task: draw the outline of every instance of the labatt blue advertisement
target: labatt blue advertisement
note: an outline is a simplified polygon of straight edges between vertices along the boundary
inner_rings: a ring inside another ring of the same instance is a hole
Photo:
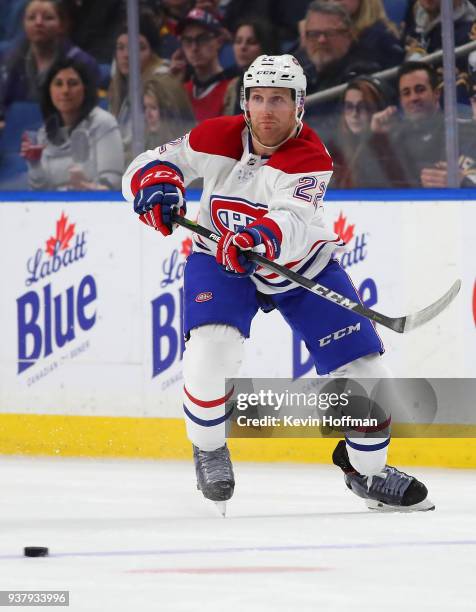
[[[93,275],[87,274],[64,290],[55,291],[55,278],[68,268],[87,256],[87,242],[85,230],[76,230],[76,226],[63,212],[56,224],[56,231],[46,242],[45,247],[39,247],[27,262],[25,285],[31,288],[17,299],[18,327],[18,373],[20,374],[50,356],[56,357],[61,349],[92,328],[96,321],[96,312],[94,306],[97,296],[97,287]]]

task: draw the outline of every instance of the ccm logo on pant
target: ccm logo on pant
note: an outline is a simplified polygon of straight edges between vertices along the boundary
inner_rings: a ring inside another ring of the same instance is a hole
[[[360,322],[355,325],[346,327],[320,339],[319,340],[319,346],[326,346],[334,340],[338,340],[355,332],[360,331]]]

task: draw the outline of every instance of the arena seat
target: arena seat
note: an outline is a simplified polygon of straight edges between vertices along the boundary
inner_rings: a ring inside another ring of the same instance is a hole
[[[40,128],[43,122],[39,104],[31,102],[15,102],[8,107],[5,113],[5,128],[0,134],[0,189],[24,189],[27,185],[27,168],[26,163],[20,155],[20,149],[22,133],[26,130],[36,130]]]
[[[39,104],[32,102],[15,102],[8,107],[5,113],[5,127],[0,136],[0,151],[11,153],[19,152],[22,133],[26,130],[35,130],[40,128],[43,121],[40,109]]]

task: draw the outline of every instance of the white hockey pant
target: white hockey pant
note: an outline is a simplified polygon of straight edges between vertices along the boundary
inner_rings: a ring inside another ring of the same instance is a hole
[[[192,329],[185,350],[183,359],[184,393],[183,399],[187,434],[191,442],[202,450],[215,450],[225,444],[225,420],[231,416],[225,413],[225,402],[228,396],[232,394],[233,389],[225,389],[225,379],[236,377],[243,360],[244,338],[236,328],[221,324],[212,324]]]
[[[387,459],[387,452],[390,439],[389,434],[381,438],[374,437],[370,438],[360,438],[346,437],[346,447],[351,465],[361,474],[369,476],[379,474],[385,466]],[[388,368],[383,363],[384,359],[380,354],[374,353],[360,358],[345,365],[329,374],[333,377],[358,379],[371,378],[377,379],[384,378],[391,378],[391,374]]]

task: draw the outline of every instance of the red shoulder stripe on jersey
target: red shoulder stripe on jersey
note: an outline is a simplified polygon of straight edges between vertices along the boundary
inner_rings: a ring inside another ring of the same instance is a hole
[[[274,168],[282,171],[288,174],[302,174],[332,171],[333,167],[331,158],[322,144],[319,140],[314,142],[298,139],[292,139],[279,148],[271,157],[267,165]]]
[[[243,152],[242,138],[241,134],[245,126],[245,122],[243,116],[224,116],[206,120],[204,122],[192,129],[189,139],[189,144],[194,151],[214,155],[222,156],[237,160],[241,159]]]

